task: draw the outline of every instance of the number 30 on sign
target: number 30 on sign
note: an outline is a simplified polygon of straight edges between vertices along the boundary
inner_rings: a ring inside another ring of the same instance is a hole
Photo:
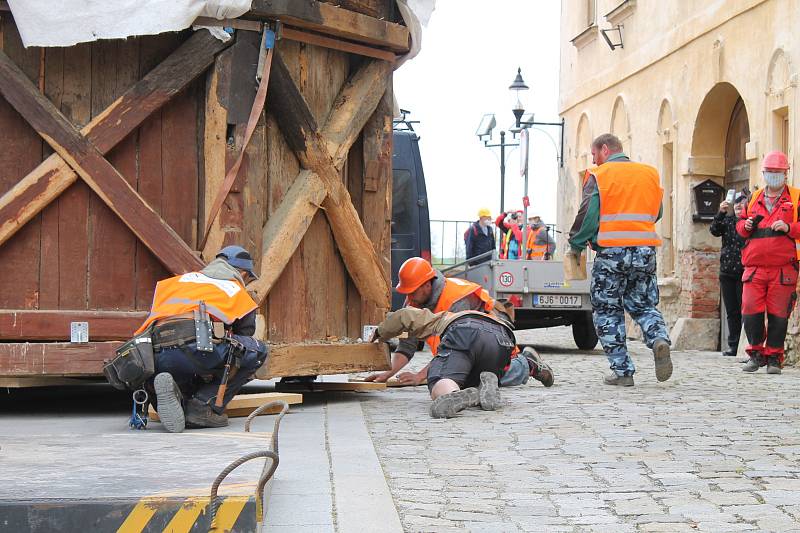
[[[507,287],[511,286],[514,282],[514,278],[511,272],[502,272],[499,276],[499,282],[502,286]]]

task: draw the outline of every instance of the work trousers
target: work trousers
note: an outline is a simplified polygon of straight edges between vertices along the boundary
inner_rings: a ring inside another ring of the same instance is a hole
[[[210,405],[217,412],[221,414],[227,404],[253,376],[266,359],[268,351],[266,345],[262,342],[247,336],[233,335],[233,338],[244,345],[245,351],[240,360],[240,366],[234,375],[229,378],[222,407],[213,406],[223,376],[228,347],[228,343],[215,344],[212,352],[197,351],[195,343],[189,343],[180,348],[163,349],[155,354],[155,374],[166,372],[170,373],[181,391],[185,403],[189,398],[195,398]]]
[[[752,356],[761,357],[761,365],[765,364],[764,357],[777,356],[781,366],[784,358],[784,343],[788,325],[788,321],[797,297],[795,290],[798,277],[797,262],[793,264],[779,267],[746,267],[743,276],[742,314],[745,332],[748,339],[747,353]],[[764,314],[766,311],[766,328]]]
[[[626,343],[625,310],[638,323],[643,333],[647,345],[650,349],[658,338],[669,342],[669,338],[663,317],[657,308],[659,297],[656,274],[656,251],[654,247],[637,246],[607,248],[598,252],[594,261],[590,286],[590,297],[593,308],[593,320],[599,338],[610,364],[610,369],[620,376],[629,376],[635,374],[635,365],[628,353]]]
[[[452,379],[461,388],[478,386],[480,382],[480,373],[485,371],[492,372],[500,378],[509,364],[511,354],[515,346],[515,341],[507,329],[493,321],[476,318],[463,318],[452,323],[443,334],[437,355],[432,360],[427,373],[428,387],[430,391],[440,379]]]
[[[742,324],[742,303],[743,283],[740,275],[720,273],[719,279],[722,299],[725,307],[728,327],[728,335],[727,342],[728,348],[734,352],[738,349]]]

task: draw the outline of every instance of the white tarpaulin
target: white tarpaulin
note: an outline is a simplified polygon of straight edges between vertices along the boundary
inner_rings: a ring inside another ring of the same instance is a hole
[[[411,44],[409,52],[403,56],[399,57],[394,66],[395,69],[399,68],[402,64],[416,56],[419,52],[421,48],[422,34],[422,26],[427,26],[435,6],[436,0],[397,0],[397,5],[401,15],[411,35]]]
[[[198,16],[211,17],[219,19],[239,17],[250,9],[251,0],[9,0],[9,5],[24,46],[71,46],[77,43],[178,31],[189,27]],[[215,35],[223,30],[217,29]]]

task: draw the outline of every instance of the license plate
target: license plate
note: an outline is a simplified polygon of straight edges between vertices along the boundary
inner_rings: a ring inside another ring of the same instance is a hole
[[[533,298],[533,305],[540,307],[582,307],[582,296],[578,295],[555,295],[545,294],[537,295],[535,294]]]

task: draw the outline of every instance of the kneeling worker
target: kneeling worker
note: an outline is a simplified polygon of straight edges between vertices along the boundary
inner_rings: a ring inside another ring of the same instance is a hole
[[[136,333],[141,333],[150,328],[154,353],[155,373],[145,388],[156,397],[155,407],[164,426],[170,432],[181,432],[186,427],[222,427],[228,424],[225,406],[252,377],[267,358],[267,346],[254,338],[257,305],[244,288],[246,281],[255,277],[251,255],[241,246],[229,246],[222,249],[213,261],[200,271],[180,275],[158,282],[150,315]]]
[[[406,295],[406,308],[426,309],[435,314],[445,311],[454,313],[468,310],[493,315],[510,323],[512,319],[505,312],[496,308],[494,299],[478,284],[458,278],[448,278],[432,267],[430,263],[421,257],[414,257],[405,261],[398,271],[399,282],[395,289],[400,293]],[[553,385],[552,371],[532,348],[526,348],[520,357],[516,357],[516,351],[500,381],[501,387],[525,384],[530,376],[548,386]],[[391,369],[385,372],[368,376],[367,381],[385,382],[406,366],[414,356],[418,346],[418,339],[411,334],[406,338],[400,340],[397,350],[392,354]],[[398,378],[401,383],[419,385],[426,376],[429,366],[425,366],[418,373],[406,372],[398,373]],[[439,334],[428,335],[426,342],[429,346],[433,355],[437,355],[440,343]]]
[[[441,339],[437,356],[433,358],[427,371],[427,384],[433,401],[430,408],[430,415],[435,418],[450,418],[463,409],[480,405],[483,410],[497,410],[501,405],[498,379],[509,364],[516,344],[511,325],[502,319],[478,311],[446,312],[434,313],[427,309],[408,307],[388,314],[385,320],[378,326],[373,339],[385,342],[404,332],[421,339],[436,337]]]

